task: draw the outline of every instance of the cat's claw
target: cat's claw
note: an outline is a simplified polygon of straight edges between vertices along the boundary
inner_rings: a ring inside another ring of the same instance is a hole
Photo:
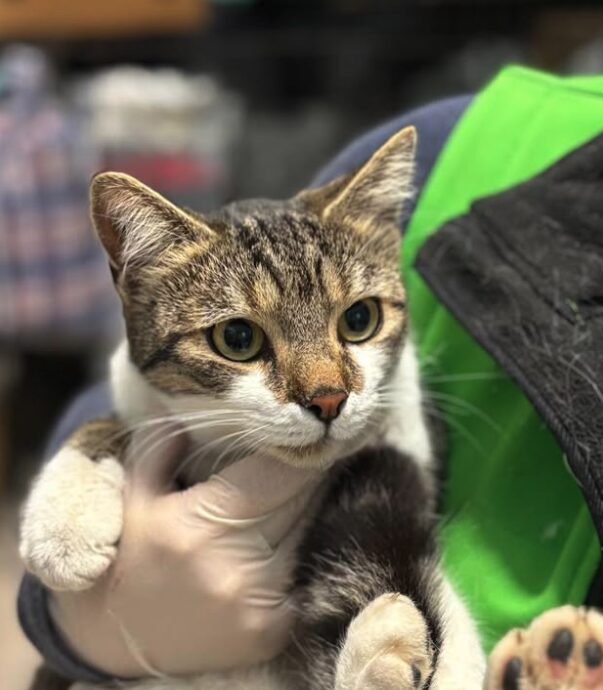
[[[47,464],[33,489],[24,509],[21,531],[20,554],[27,568],[48,587],[55,590],[80,590],[88,588],[108,569],[115,557],[122,526],[124,473],[121,465],[112,457],[94,462],[76,449],[65,447]]]
[[[597,690],[603,689],[603,616],[594,610],[565,606],[545,612],[538,617],[524,630],[516,629],[509,632],[497,645],[491,654],[485,686],[485,690]]]
[[[432,660],[427,628],[424,618],[409,598],[396,593],[388,593],[379,597],[369,604],[351,623],[342,652],[338,661],[335,690],[420,690],[432,673]]]

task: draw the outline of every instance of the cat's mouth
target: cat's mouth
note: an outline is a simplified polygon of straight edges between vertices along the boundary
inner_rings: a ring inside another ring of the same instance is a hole
[[[280,445],[274,446],[279,450],[286,452],[290,452],[297,453],[301,455],[314,453],[324,449],[329,443],[331,440],[325,437],[318,441],[300,445]]]
[[[355,451],[358,445],[366,442],[368,429],[363,425],[361,429],[355,429],[355,434],[342,437],[334,434],[331,425],[325,425],[324,431],[320,438],[304,443],[277,443],[271,444],[273,454],[285,462],[296,465],[329,465],[339,458]]]
[[[280,445],[276,443],[270,447],[274,457],[285,463],[300,467],[322,467],[326,469],[334,462],[355,450],[355,444],[349,440],[344,443],[327,433],[318,440],[303,444]]]
[[[296,465],[301,464],[306,465],[310,463],[320,463],[330,455],[334,444],[333,440],[325,435],[319,440],[303,444],[279,445],[273,445],[274,454],[284,461]]]
[[[333,443],[333,438],[331,432],[330,425],[324,425],[324,430],[321,437],[319,439],[303,443],[291,444],[277,444],[275,447],[279,450],[285,452],[291,452],[303,456],[313,455],[322,452]]]

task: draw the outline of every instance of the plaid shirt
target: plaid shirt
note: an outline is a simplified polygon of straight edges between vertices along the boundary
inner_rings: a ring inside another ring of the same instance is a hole
[[[5,87],[5,96],[0,101],[0,340],[5,342],[42,337],[48,342],[59,344],[72,343],[74,339],[86,340],[112,331],[116,322],[117,306],[106,260],[91,228],[88,209],[88,180],[98,164],[92,149],[85,146],[80,127],[60,110],[42,90],[20,89],[18,84],[12,88]]]

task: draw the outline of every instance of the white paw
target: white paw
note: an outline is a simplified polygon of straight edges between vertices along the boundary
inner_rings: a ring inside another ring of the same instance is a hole
[[[21,525],[20,554],[28,569],[50,588],[57,590],[79,590],[89,588],[113,562],[122,527],[124,474],[122,467],[113,457],[94,462],[78,450],[67,447],[60,450],[43,469],[35,483],[24,508]]]
[[[337,665],[335,690],[409,690],[421,688],[431,674],[431,653],[425,619],[409,598],[396,593],[388,593],[379,597],[369,604],[351,623]]]

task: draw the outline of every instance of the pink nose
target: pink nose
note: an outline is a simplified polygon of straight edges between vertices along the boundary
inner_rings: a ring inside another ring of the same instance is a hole
[[[348,397],[347,393],[340,391],[337,392],[316,396],[309,401],[308,408],[315,416],[323,421],[330,421],[338,417]]]

